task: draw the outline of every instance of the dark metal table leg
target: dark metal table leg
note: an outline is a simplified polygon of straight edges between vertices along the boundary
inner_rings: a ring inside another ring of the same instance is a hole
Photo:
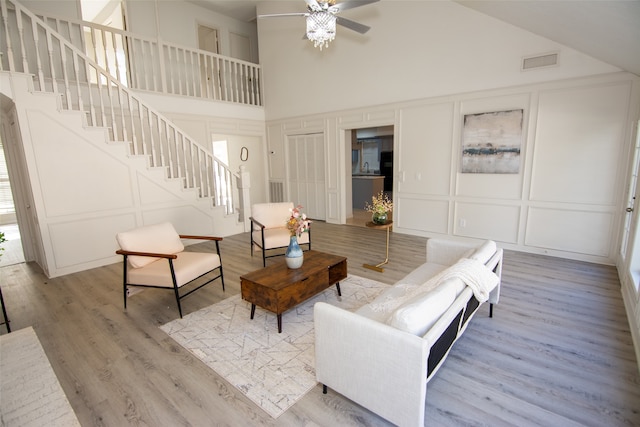
[[[11,332],[10,325],[10,321],[8,318],[5,306],[4,300],[2,295],[1,286],[0,288],[0,303],[2,311],[3,318],[3,322],[0,324],[5,324],[6,326],[7,332],[9,333]]]

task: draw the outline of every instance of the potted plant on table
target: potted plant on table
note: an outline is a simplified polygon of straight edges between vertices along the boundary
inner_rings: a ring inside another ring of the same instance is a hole
[[[290,210],[290,216],[286,223],[286,225],[290,233],[290,242],[285,254],[285,259],[288,267],[292,269],[296,269],[301,267],[303,263],[303,252],[298,243],[297,238],[301,236],[303,232],[308,232],[312,221],[307,218],[306,214],[302,213],[302,206],[298,204],[298,206]]]
[[[372,204],[365,203],[365,210],[372,213],[372,222],[376,224],[386,224],[389,219],[389,214],[393,209],[393,202],[389,199],[388,195],[381,191],[377,194],[379,195],[372,196]]]

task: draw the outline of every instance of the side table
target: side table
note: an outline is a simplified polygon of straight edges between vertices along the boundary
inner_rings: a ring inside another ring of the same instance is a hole
[[[389,251],[389,240],[390,228],[392,227],[393,221],[389,221],[384,224],[377,224],[373,222],[369,221],[365,225],[370,228],[377,229],[386,229],[386,257],[384,261],[376,265],[364,264],[363,263],[363,267],[374,270],[380,272],[384,272],[384,268],[380,267],[388,263]]]

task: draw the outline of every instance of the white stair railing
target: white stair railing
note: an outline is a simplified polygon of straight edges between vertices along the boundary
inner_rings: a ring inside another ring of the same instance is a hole
[[[72,43],[124,85],[134,89],[150,91],[258,106],[262,106],[260,70],[259,65],[209,52],[168,43],[162,43],[153,38],[137,35],[133,33],[85,21],[63,19],[55,17],[38,15],[42,20]]]
[[[34,88],[40,91],[54,93],[61,97],[63,108],[84,112],[88,125],[108,128],[111,140],[128,142],[131,155],[148,155],[150,167],[164,167],[169,178],[182,179],[185,188],[198,190],[200,198],[211,198],[215,206],[224,206],[226,215],[236,212],[234,204],[234,174],[207,150],[180,130],[161,114],[146,104],[105,70],[64,37],[56,32],[19,3],[12,0],[0,0],[0,34],[1,70],[33,74]]]

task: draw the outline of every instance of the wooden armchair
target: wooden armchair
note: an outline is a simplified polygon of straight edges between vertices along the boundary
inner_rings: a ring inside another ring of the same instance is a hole
[[[180,315],[182,319],[182,312],[180,300],[216,279],[220,278],[224,291],[224,280],[219,245],[220,237],[184,235],[179,235],[169,222],[161,224],[146,226],[129,231],[118,233],[116,239],[121,249],[115,252],[123,257],[123,286],[124,308],[127,308],[127,293],[128,287],[142,287],[168,289],[173,289]],[[205,253],[185,251],[181,239],[215,240],[216,253]],[[178,289],[210,273],[214,273],[214,277],[181,295]]]
[[[286,248],[289,244],[290,240],[290,233],[286,226],[286,222],[290,218],[291,212],[294,206],[292,202],[283,202],[279,203],[270,203],[256,204],[252,205],[251,228],[251,255],[253,256],[255,247],[259,247],[262,252],[263,262],[263,266],[266,266],[266,258],[285,255],[283,251],[272,255],[267,255],[267,251]],[[298,244],[307,246],[307,250],[311,250],[311,233],[310,230],[298,237]]]

